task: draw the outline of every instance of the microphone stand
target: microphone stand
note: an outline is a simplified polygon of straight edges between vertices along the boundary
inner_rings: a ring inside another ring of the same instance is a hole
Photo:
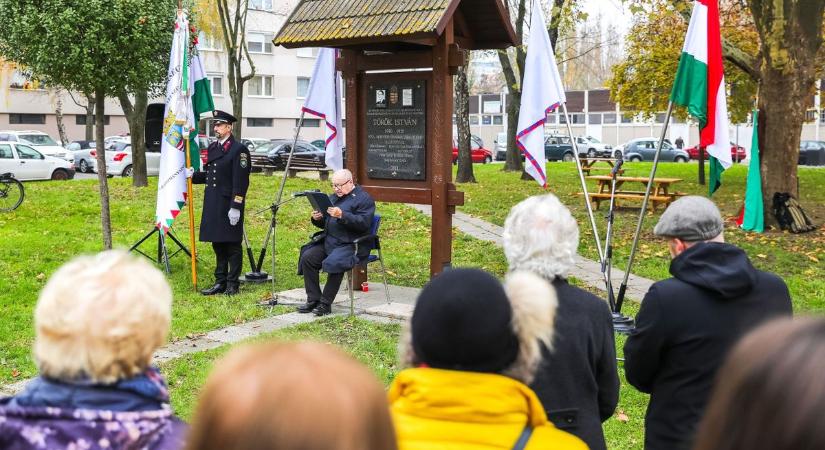
[[[615,202],[615,197],[618,173],[623,163],[622,157],[618,157],[614,166],[611,172],[611,191],[609,207],[606,217],[607,222],[605,240],[605,251],[601,266],[601,270],[605,279],[606,287],[608,295],[608,300],[611,310],[614,329],[617,333],[629,334],[633,327],[633,319],[622,315],[617,306],[612,285],[612,259],[613,249],[612,245]]]

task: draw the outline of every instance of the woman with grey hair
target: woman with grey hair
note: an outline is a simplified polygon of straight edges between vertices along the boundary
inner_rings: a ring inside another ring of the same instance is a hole
[[[511,271],[530,271],[550,282],[555,289],[558,302],[556,325],[551,349],[546,346],[542,348],[543,358],[531,387],[535,390],[551,421],[559,428],[583,439],[591,449],[606,449],[601,423],[612,416],[619,399],[619,387],[611,312],[605,301],[582,289],[570,285],[567,280],[569,270],[575,264],[579,235],[578,225],[568,209],[552,194],[529,197],[512,208],[505,222],[503,238],[504,251]]]

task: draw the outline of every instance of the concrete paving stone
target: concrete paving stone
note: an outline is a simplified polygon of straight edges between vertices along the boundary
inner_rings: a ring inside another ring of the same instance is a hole
[[[187,339],[168,344],[164,349],[178,354],[182,356],[188,354],[204,351],[216,348],[224,345],[222,342],[200,338],[196,339]]]
[[[164,346],[164,348],[159,349],[155,352],[153,356],[152,363],[156,365],[164,362],[170,360],[180,357],[180,354],[172,351],[168,350]]]
[[[366,313],[369,315],[382,316],[402,320],[408,320],[412,315],[414,307],[413,305],[401,303],[392,303],[386,304],[387,303],[366,309]]]
[[[299,324],[303,323],[307,323],[317,319],[318,317],[311,313],[304,314],[293,312],[277,316],[281,320],[287,322],[291,325]]]
[[[294,323],[281,319],[282,315],[278,315],[242,324],[238,326],[247,329],[252,336],[273,332],[291,325]]]
[[[246,327],[240,326],[231,326],[209,332],[203,337],[206,339],[226,343],[234,343],[254,336],[256,333]]]
[[[365,315],[359,316],[366,320],[373,322],[385,324],[402,324],[406,321],[383,316],[372,315],[368,314],[363,314]]]

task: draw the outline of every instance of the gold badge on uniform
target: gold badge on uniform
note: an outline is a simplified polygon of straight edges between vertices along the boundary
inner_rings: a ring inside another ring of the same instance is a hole
[[[240,156],[240,160],[239,164],[241,168],[247,168],[249,161],[248,162],[249,155],[246,153],[241,153]]]
[[[237,195],[233,198],[234,203],[243,203],[243,196]]]

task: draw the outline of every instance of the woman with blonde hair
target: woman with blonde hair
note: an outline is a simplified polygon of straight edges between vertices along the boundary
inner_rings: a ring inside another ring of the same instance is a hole
[[[290,343],[262,343],[237,348],[217,363],[201,394],[188,444],[188,450],[260,450],[279,449],[304,450],[396,450],[395,438],[383,387],[368,369],[341,351],[325,344],[308,342]]]
[[[444,450],[485,449],[587,449],[586,445],[576,437],[558,429],[549,421],[537,396],[528,386],[541,359],[541,345],[550,346],[556,307],[556,298],[550,285],[540,277],[528,272],[514,272],[507,277],[507,293],[495,277],[478,269],[453,269],[443,273],[429,282],[421,292],[401,346],[401,362],[407,368],[398,373],[389,390],[389,400],[401,450],[440,449]]]
[[[51,278],[41,293],[35,309],[35,331],[34,358],[40,374],[17,396],[0,400],[0,448],[24,449],[57,448],[93,450],[100,449],[130,449],[173,450],[182,448],[186,426],[172,414],[165,380],[150,363],[154,351],[165,342],[170,327],[172,294],[163,274],[144,260],[133,257],[124,251],[115,250],[77,258],[61,267]]]

